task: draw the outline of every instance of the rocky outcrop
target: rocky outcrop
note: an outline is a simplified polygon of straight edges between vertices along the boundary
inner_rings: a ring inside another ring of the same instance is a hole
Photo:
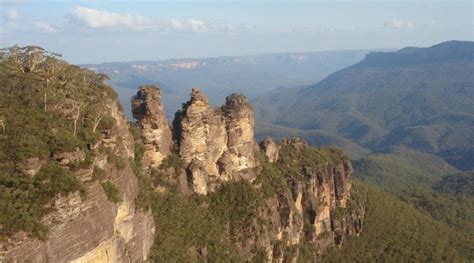
[[[227,148],[223,155],[218,162],[223,176],[235,179],[244,179],[252,181],[255,178],[256,174],[254,170],[258,164],[255,154],[256,148],[256,144],[254,138],[254,121],[253,110],[244,95],[236,94],[232,94],[226,98],[226,102],[222,109],[222,113],[225,119],[227,135]]]
[[[261,148],[264,152],[267,158],[270,163],[274,163],[279,160],[278,159],[279,154],[278,145],[270,138],[268,137],[265,139],[259,144]]]
[[[165,116],[161,99],[161,91],[158,87],[151,85],[139,86],[139,90],[132,100],[132,109],[133,117],[138,120],[137,124],[140,129],[142,141],[145,147],[144,158],[145,166],[158,167],[161,163],[163,159],[171,153],[172,143],[172,136],[171,129]]]
[[[184,104],[182,109],[176,113],[173,124],[175,135],[179,150],[179,156],[184,160],[193,183],[195,192],[202,194],[206,194],[209,188],[219,180],[221,179],[219,169],[217,162],[226,149],[227,141],[226,126],[222,115],[212,109],[209,104],[206,96],[199,89],[193,89],[191,95],[191,100]]]
[[[252,180],[256,174],[252,171],[257,167],[257,160],[255,155],[254,126],[253,110],[243,95],[232,95],[227,98],[224,106],[214,110],[209,104],[206,96],[199,89],[192,89],[191,100],[183,105],[182,109],[176,113],[173,124],[175,136],[179,151],[179,156],[184,160],[194,187],[194,191],[200,194],[205,194],[209,191],[213,191],[218,184],[223,181],[244,179]]]
[[[106,180],[117,187],[121,201],[114,203],[109,200],[100,182],[92,180],[94,166],[74,171],[75,175],[84,183],[85,194],[81,197],[78,192],[72,193],[67,196],[57,196],[50,206],[52,211],[41,220],[49,229],[46,241],[31,238],[19,232],[4,245],[5,257],[15,262],[142,262],[147,260],[150,248],[153,244],[154,232],[154,223],[151,214],[139,211],[135,204],[135,200],[138,195],[138,182],[127,160],[134,157],[134,142],[128,130],[128,124],[116,101],[109,101],[109,115],[115,119],[116,124],[112,129],[102,132],[102,137],[96,148],[103,148],[103,152],[97,151],[93,163],[98,167],[103,169],[106,175]],[[58,162],[64,165],[77,159],[84,159],[83,153],[66,153],[56,156]],[[111,162],[105,152],[115,156],[121,163],[119,168],[116,163]]]
[[[347,204],[351,198],[350,192],[351,188],[350,178],[353,172],[352,166],[348,160],[336,156],[330,156],[335,159],[335,163],[319,163],[302,167],[302,177],[294,176],[288,182],[288,189],[267,200],[266,208],[260,211],[259,219],[265,222],[263,229],[258,230],[263,234],[249,243],[264,249],[269,262],[296,262],[299,256],[299,251],[303,244],[308,244],[315,249],[316,257],[321,254],[328,248],[335,245],[341,245],[348,235],[357,235],[361,233],[365,209],[363,205],[356,204],[349,208]],[[296,138],[283,140],[281,144],[275,145],[269,138],[260,144],[264,153],[268,151],[268,145],[276,146],[276,151],[284,147],[285,153],[291,152],[294,158],[303,158],[303,152],[310,148],[304,140]],[[249,245],[247,249],[253,247]]]

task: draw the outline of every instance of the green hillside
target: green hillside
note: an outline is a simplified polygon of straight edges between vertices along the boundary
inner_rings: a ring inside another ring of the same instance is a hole
[[[358,237],[351,238],[344,246],[332,249],[324,258],[324,262],[451,262],[471,262],[474,258],[474,241],[473,236],[461,231],[451,228],[445,224],[436,220],[414,208],[413,206],[401,201],[391,194],[387,193],[365,183],[354,183],[354,195],[366,202],[366,210],[363,233]]]
[[[400,193],[408,191],[412,191],[419,188],[431,189],[432,185],[441,180],[442,176],[458,172],[458,170],[440,158],[432,155],[405,148],[393,148],[390,152],[384,153],[373,154],[355,161],[354,165],[356,176],[360,179],[377,185],[388,191],[396,193]]]
[[[264,138],[269,137],[276,139],[281,139],[287,137],[302,137],[306,139],[311,145],[316,146],[336,146],[344,150],[344,151],[350,158],[355,159],[359,158],[366,155],[371,151],[354,143],[349,140],[337,135],[325,131],[319,130],[301,130],[299,129],[263,123],[264,124],[257,125],[255,132],[257,141],[263,140]]]
[[[474,224],[472,220],[474,216],[474,197],[470,194],[474,177],[472,173],[464,173],[458,174],[456,169],[438,157],[403,148],[397,148],[388,153],[370,155],[359,160],[354,163],[357,178],[361,180],[381,187],[385,190],[396,195],[402,200],[410,204],[422,213],[457,230],[474,236]]]
[[[434,188],[437,192],[446,193],[456,195],[474,196],[474,171],[469,171],[471,172],[467,172],[456,174],[448,175],[443,177],[442,180],[437,183]]]
[[[405,146],[438,155],[459,169],[468,170],[474,168],[473,152],[474,146],[474,61],[474,42],[451,41],[439,44],[429,48],[413,48],[403,49],[396,52],[370,52],[363,61],[332,74],[320,82],[312,86],[274,93],[254,101],[258,113],[257,118],[262,122],[304,130],[319,130],[340,136],[372,151],[379,151],[394,146]]]

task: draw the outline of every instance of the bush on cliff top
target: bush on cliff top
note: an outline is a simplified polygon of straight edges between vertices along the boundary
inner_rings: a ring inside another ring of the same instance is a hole
[[[45,238],[47,230],[40,222],[41,217],[49,211],[46,207],[53,197],[62,194],[67,194],[81,189],[81,184],[72,172],[76,169],[90,167],[91,152],[87,146],[98,141],[100,130],[110,127],[113,123],[110,118],[101,116],[106,112],[106,101],[116,97],[114,91],[104,83],[105,76],[66,63],[55,55],[48,53],[39,47],[13,48],[0,52],[0,224],[0,240],[21,230],[40,238]],[[72,152],[80,149],[86,153],[86,160],[70,162],[68,169],[62,166],[52,157],[65,152]],[[42,168],[35,176],[27,175],[26,171],[31,162],[35,166],[30,168]]]

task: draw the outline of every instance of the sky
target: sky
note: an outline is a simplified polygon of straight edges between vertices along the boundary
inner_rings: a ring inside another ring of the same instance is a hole
[[[181,0],[167,1],[137,0],[133,1],[115,0],[84,0],[80,1],[58,0],[0,0],[0,47],[34,45],[38,45],[52,52],[60,53],[68,61],[74,63],[98,63],[102,62],[244,55],[281,52],[298,52],[349,49],[361,49],[400,48],[408,46],[430,46],[447,40],[473,40],[473,1],[426,1],[416,0],[338,1],[272,1],[268,0],[246,1],[221,0],[217,1]]]

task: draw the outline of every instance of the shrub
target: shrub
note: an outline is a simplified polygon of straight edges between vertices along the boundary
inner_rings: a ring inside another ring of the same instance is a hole
[[[92,178],[92,181],[98,181],[100,182],[104,180],[106,176],[106,175],[105,171],[97,166],[94,166]]]
[[[40,222],[41,217],[45,215],[48,211],[45,207],[53,197],[59,194],[66,194],[83,189],[82,185],[74,175],[55,162],[49,162],[43,165],[43,166],[35,177],[17,176],[9,176],[4,174],[0,174],[0,211],[3,211],[0,215],[0,226],[1,224],[0,233],[1,236],[10,235],[20,230],[30,233],[34,236],[41,239],[46,238],[47,230],[46,226],[42,225]]]
[[[108,181],[101,183],[103,189],[109,201],[114,202],[112,203],[117,203],[121,201],[121,198],[119,194],[119,191],[116,186],[112,183]]]

